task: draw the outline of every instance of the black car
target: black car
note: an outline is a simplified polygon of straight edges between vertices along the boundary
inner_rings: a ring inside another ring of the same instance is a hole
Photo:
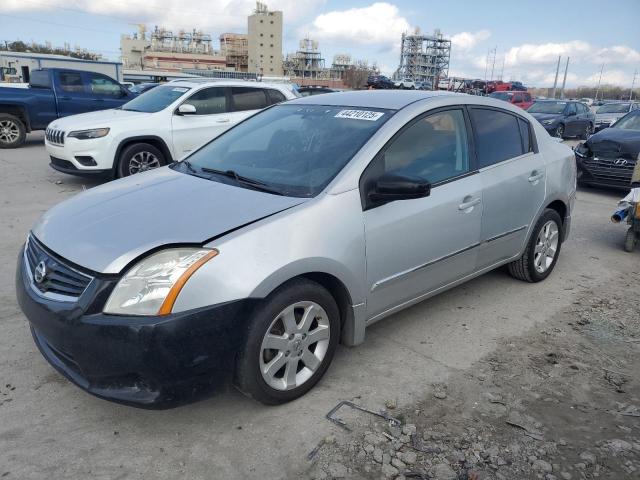
[[[332,93],[336,91],[336,90],[327,87],[319,86],[306,86],[298,88],[298,92],[303,96],[309,96],[327,93]]]
[[[618,187],[629,189],[634,169],[640,153],[640,110],[634,110],[619,120],[611,127],[603,130],[590,137],[586,142],[582,143],[575,148],[575,153],[578,171],[578,183],[582,185],[596,185]]]
[[[537,101],[526,110],[541,123],[544,128],[552,135],[560,138],[573,137],[578,137],[587,139],[594,130],[595,116],[586,105],[578,101],[550,100],[545,100],[541,101]]]
[[[395,88],[394,82],[387,77],[383,75],[373,75],[368,77],[367,82],[367,87],[378,89],[391,89]]]

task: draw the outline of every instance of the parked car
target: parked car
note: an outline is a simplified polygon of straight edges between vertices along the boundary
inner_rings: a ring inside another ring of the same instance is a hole
[[[630,188],[633,172],[640,154],[640,109],[635,109],[611,126],[593,135],[585,142],[577,146],[575,151],[578,173],[578,182],[582,185],[596,185],[625,188]]]
[[[416,85],[414,81],[410,79],[405,78],[394,82],[394,86],[395,88],[404,89],[416,89]]]
[[[585,97],[583,98],[581,98],[580,101],[589,107],[593,106],[594,102],[594,99]]]
[[[136,96],[110,77],[99,73],[64,69],[40,69],[31,71],[29,89],[21,89],[0,87],[0,148],[17,148],[23,144],[28,132],[45,129],[50,122],[58,118],[81,113],[119,107]]]
[[[433,90],[433,86],[431,82],[427,80],[423,81],[416,81],[415,84],[416,89],[421,90]]]
[[[534,118],[536,118],[551,135],[561,138],[570,137],[579,137],[586,139],[594,132],[595,116],[587,106],[580,102],[574,101],[551,100],[535,101],[527,110]]]
[[[526,110],[533,104],[533,100],[531,96],[528,92],[514,91],[498,91],[488,95],[492,98],[505,101]]]
[[[367,80],[367,87],[375,89],[391,89],[395,87],[394,82],[387,77],[383,75],[370,75]]]
[[[257,111],[270,105],[298,97],[297,93],[285,84],[251,83],[236,80],[224,81],[190,79],[170,82],[142,94],[119,109],[73,116],[53,122],[47,129],[45,135],[45,146],[51,162],[51,167],[61,172],[76,175],[96,175],[114,178],[122,177],[161,166],[183,157]]]
[[[134,94],[139,95],[156,87],[160,85],[160,83],[150,82],[145,82],[147,83],[143,83],[137,84],[135,85],[128,89]]]
[[[529,282],[540,282],[551,274],[570,229],[576,170],[572,149],[551,139],[527,111],[484,97],[420,91],[357,91],[306,97],[270,107],[240,123],[178,163],[90,189],[54,206],[37,222],[20,254],[16,279],[17,299],[31,326],[34,339],[44,357],[73,383],[101,398],[148,408],[161,408],[191,401],[225,381],[225,372],[232,373],[239,390],[270,405],[293,400],[310,390],[327,371],[338,343],[362,344],[367,327],[404,308],[505,264],[514,277]]]
[[[595,131],[599,131],[612,125],[618,120],[630,112],[639,108],[640,108],[640,104],[633,102],[624,102],[622,103],[610,103],[600,106],[595,113]]]
[[[332,93],[336,90],[326,87],[320,86],[305,86],[297,88],[301,96],[309,96],[327,93]]]

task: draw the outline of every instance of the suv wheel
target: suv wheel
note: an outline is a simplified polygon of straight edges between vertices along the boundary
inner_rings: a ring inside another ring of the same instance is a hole
[[[22,145],[26,138],[26,128],[20,119],[12,115],[6,114],[0,114],[0,148],[6,149],[11,148],[16,148]]]
[[[136,143],[125,148],[121,154],[118,162],[117,175],[119,178],[131,175],[163,166],[167,163],[164,156],[160,150],[151,144],[145,143]]]
[[[562,221],[558,213],[554,210],[550,209],[546,209],[536,224],[525,251],[521,257],[517,260],[508,264],[508,270],[512,276],[518,279],[529,282],[538,282],[543,280],[548,277],[554,268],[558,258],[561,248],[562,226]]]
[[[554,133],[554,137],[555,136],[562,139],[564,138],[564,130],[565,132],[564,126],[563,124],[559,124],[556,128]]]
[[[281,287],[264,300],[256,309],[249,324],[245,344],[238,358],[236,368],[236,386],[243,393],[265,404],[278,404],[287,402],[302,396],[317,383],[326,371],[332,359],[339,340],[340,326],[339,310],[331,294],[319,284],[308,280],[296,280]]]

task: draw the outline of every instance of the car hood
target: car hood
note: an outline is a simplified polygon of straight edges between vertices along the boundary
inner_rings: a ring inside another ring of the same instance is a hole
[[[167,166],[95,187],[57,205],[43,215],[32,231],[36,238],[53,252],[78,265],[93,271],[108,274],[118,273],[133,260],[149,251],[166,245],[203,244],[211,239],[304,202],[305,198],[286,197],[238,187],[177,172]]]
[[[557,114],[537,113],[533,113],[529,112],[534,118],[540,122],[547,120],[556,120],[561,118],[562,116],[561,114]]]
[[[136,118],[142,118],[151,115],[145,112],[137,112],[118,109],[110,109],[69,116],[55,120],[48,126],[57,130],[71,131],[69,130],[84,130],[94,128],[101,128],[108,127],[115,122],[124,121],[129,121]]]
[[[627,130],[613,127],[605,129],[590,137],[585,143],[591,151],[597,154],[611,154],[615,155],[622,154],[634,160],[635,160],[640,152],[640,131],[632,130]]]

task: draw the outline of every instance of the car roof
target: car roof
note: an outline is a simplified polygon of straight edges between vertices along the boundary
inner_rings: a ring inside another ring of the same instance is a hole
[[[329,93],[318,96],[312,96],[295,99],[288,102],[288,104],[305,104],[335,106],[344,106],[368,108],[380,108],[394,110],[398,110],[418,101],[436,97],[456,95],[463,95],[450,92],[438,91],[402,90],[361,90],[357,91],[352,91]]]
[[[227,79],[194,78],[193,78],[186,79],[178,79],[167,82],[163,85],[171,84],[172,85],[180,85],[193,88],[204,85],[219,86],[233,86],[265,88],[290,89],[289,84],[261,82],[241,80]]]

